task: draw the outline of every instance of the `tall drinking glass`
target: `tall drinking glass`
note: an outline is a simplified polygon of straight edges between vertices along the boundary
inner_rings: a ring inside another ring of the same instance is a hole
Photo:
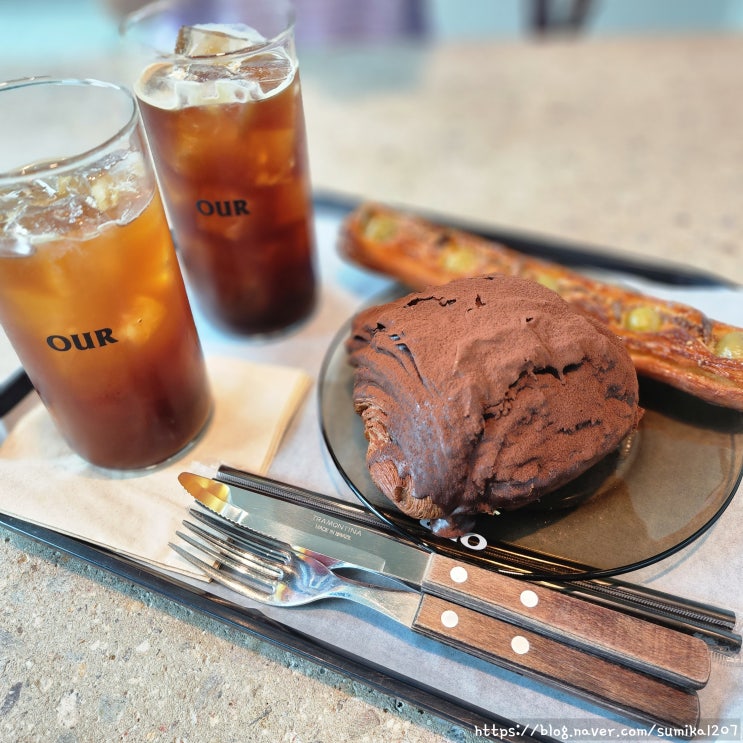
[[[292,326],[309,316],[315,303],[314,232],[306,136],[298,65],[294,47],[293,8],[288,0],[167,0],[149,5],[125,19],[121,29],[132,50],[147,54],[148,62],[134,84],[174,233],[190,284],[206,314],[230,330],[249,335],[268,335]]]
[[[204,360],[133,96],[123,87],[98,81],[34,78],[0,83],[0,321],[34,386],[69,445],[87,461],[105,468],[140,469],[165,461],[193,441],[206,425],[212,407]]]

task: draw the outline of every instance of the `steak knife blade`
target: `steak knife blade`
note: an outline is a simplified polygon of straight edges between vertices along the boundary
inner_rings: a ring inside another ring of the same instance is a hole
[[[329,516],[299,505],[264,496],[251,491],[184,471],[177,479],[190,495],[208,509],[233,522],[333,558],[404,581],[425,593],[510,623],[533,632],[682,687],[692,689],[702,688],[709,679],[711,664],[709,648],[701,639],[519,579],[507,576],[428,551],[393,538],[371,527],[347,521],[340,516]]]

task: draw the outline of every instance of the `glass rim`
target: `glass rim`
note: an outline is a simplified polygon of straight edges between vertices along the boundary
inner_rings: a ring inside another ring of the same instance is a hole
[[[287,22],[285,27],[278,33],[260,43],[232,51],[190,56],[172,51],[166,50],[135,37],[130,32],[142,22],[154,17],[161,12],[178,6],[184,0],[156,0],[126,15],[119,24],[118,30],[121,37],[156,53],[161,60],[185,63],[192,61],[208,62],[212,60],[219,61],[256,55],[281,44],[293,35],[296,21],[296,14],[293,2],[287,0]]]
[[[115,133],[98,144],[78,154],[62,158],[58,161],[32,167],[24,173],[25,167],[12,171],[0,171],[0,185],[19,183],[37,179],[45,175],[63,173],[76,169],[85,164],[96,161],[113,143],[132,132],[138,125],[139,113],[135,97],[131,91],[123,85],[91,78],[58,78],[43,76],[35,76],[0,82],[0,103],[3,92],[37,86],[99,87],[122,92],[131,104],[131,111],[125,123],[120,126]]]

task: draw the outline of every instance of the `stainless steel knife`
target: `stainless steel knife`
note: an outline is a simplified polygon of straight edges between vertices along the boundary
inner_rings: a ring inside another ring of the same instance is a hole
[[[706,643],[698,638],[519,579],[503,575],[411,545],[369,526],[349,521],[338,515],[333,516],[185,471],[179,477],[179,482],[199,503],[228,520],[300,547],[402,580],[428,594],[507,622],[681,687],[691,689],[701,688],[708,682],[711,666],[710,652]]]

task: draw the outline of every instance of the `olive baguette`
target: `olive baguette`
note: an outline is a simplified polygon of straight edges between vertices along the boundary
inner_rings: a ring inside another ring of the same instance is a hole
[[[700,311],[683,304],[671,302],[590,278],[555,263],[531,257],[500,244],[464,231],[432,223],[425,219],[377,204],[365,203],[353,211],[343,222],[338,245],[341,254],[354,263],[393,277],[414,289],[443,284],[456,278],[501,273],[534,280],[554,290],[575,308],[603,322],[624,341],[638,374],[659,380],[711,403],[743,411],[743,329],[710,319]]]

